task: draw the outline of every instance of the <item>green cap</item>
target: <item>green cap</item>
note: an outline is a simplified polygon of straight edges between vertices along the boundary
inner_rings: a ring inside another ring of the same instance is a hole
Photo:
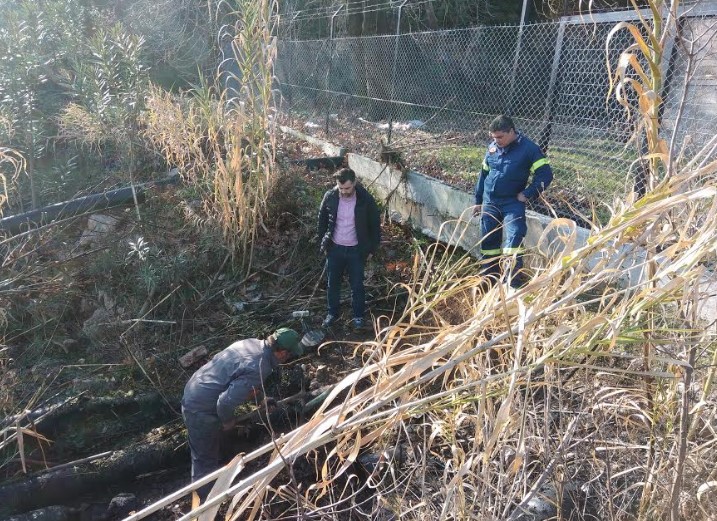
[[[303,347],[300,342],[300,337],[298,333],[292,329],[288,328],[279,328],[273,333],[272,337],[277,344],[282,348],[290,352],[295,356],[303,356]]]

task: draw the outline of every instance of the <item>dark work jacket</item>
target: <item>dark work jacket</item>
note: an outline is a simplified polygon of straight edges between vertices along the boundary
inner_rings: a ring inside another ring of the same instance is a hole
[[[514,200],[521,191],[529,200],[536,197],[552,182],[553,174],[548,161],[538,146],[519,132],[516,140],[503,149],[499,148],[494,141],[489,145],[475,189],[475,203],[479,205],[494,202],[498,203]],[[534,176],[532,182],[528,184],[530,175]]]
[[[189,414],[208,414],[218,416],[222,423],[227,423],[233,419],[235,408],[252,397],[252,391],[260,391],[264,380],[278,367],[278,362],[271,349],[266,345],[266,341],[252,338],[235,342],[214,356],[210,361],[195,372],[186,385],[182,401],[182,409]]]
[[[375,252],[378,248],[380,241],[380,215],[375,199],[365,188],[357,184],[355,186],[357,199],[355,209],[355,224],[359,248],[364,256]],[[318,215],[318,234],[322,252],[327,252],[333,245],[332,237],[335,228],[340,196],[338,188],[336,187],[325,192]]]

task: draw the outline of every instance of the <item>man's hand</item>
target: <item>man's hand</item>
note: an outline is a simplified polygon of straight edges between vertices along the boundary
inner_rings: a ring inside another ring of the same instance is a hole
[[[481,207],[480,205],[476,205],[473,207],[472,214],[473,216],[477,216],[480,215],[481,211]]]
[[[524,203],[528,201],[528,198],[523,194],[525,193],[521,192],[517,195],[518,202],[519,201]]]

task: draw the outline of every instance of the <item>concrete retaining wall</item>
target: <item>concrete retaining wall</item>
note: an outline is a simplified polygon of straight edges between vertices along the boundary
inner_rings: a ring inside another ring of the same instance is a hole
[[[280,131],[314,145],[320,147],[325,155],[331,157],[344,156],[346,153],[346,148],[337,146],[333,144],[302,133],[286,126],[279,126]]]
[[[404,174],[400,171],[351,152],[348,156],[348,164],[356,173],[364,185],[372,190],[385,201],[388,197],[388,206],[393,220],[410,225],[428,236],[446,243],[459,246],[472,254],[477,255],[480,249],[480,233],[479,218],[471,216],[474,203],[474,195],[450,186],[438,180],[413,171]],[[536,247],[545,228],[553,219],[528,210],[527,215],[528,232],[526,238],[526,247]],[[588,230],[579,230],[583,243],[587,240]]]

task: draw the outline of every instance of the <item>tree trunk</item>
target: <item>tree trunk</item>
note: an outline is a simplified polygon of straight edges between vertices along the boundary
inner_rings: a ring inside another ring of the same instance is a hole
[[[363,11],[352,12],[364,6],[364,0],[350,0],[347,7],[350,14],[348,17],[348,24],[347,29],[349,37],[356,37],[354,52],[350,53],[352,63],[352,67],[355,77],[355,87],[354,92],[359,96],[366,96],[368,92],[367,87],[365,66],[363,60],[365,44],[364,40],[362,39],[363,33],[364,15]]]
[[[101,489],[112,483],[134,480],[136,476],[183,462],[190,463],[183,430],[177,429],[166,438],[136,445],[127,449],[115,451],[105,457],[82,464],[63,467],[57,470],[36,475],[26,480],[0,487],[0,513],[3,519],[10,515],[50,505],[61,504],[84,494]]]
[[[429,29],[433,31],[439,30],[438,21],[433,8],[433,4],[432,0],[425,4],[426,18],[426,22]]]

